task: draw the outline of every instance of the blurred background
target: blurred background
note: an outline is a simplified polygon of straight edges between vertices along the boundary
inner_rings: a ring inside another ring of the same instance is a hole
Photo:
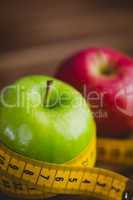
[[[75,51],[79,49],[91,46],[106,46],[116,48],[125,52],[133,56],[133,0],[120,1],[114,0],[110,1],[104,0],[97,1],[85,0],[58,0],[54,1],[46,0],[27,0],[29,1],[24,0],[20,1],[15,0],[9,1],[5,0],[0,2],[0,84],[1,86],[13,80],[17,77],[25,74],[38,73],[52,74],[61,60]]]

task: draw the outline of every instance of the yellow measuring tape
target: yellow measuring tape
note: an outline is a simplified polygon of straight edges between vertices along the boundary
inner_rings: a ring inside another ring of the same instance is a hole
[[[97,149],[98,155],[97,159],[100,161],[107,162],[115,164],[118,164],[124,166],[133,166],[133,139],[123,139],[119,140],[113,139],[98,139],[97,142]]]
[[[30,159],[14,152],[9,149],[0,142],[0,174],[1,172],[0,181],[0,190],[5,193],[10,194],[11,196],[27,198],[46,198],[52,195],[60,194],[64,194],[83,195],[91,197],[95,197],[99,199],[114,200],[133,200],[133,182],[127,178],[123,176],[108,170],[101,169],[89,167],[94,165],[96,154],[95,141],[96,141],[94,137],[92,142],[78,157],[64,165],[58,165],[46,163]],[[99,160],[105,160],[109,161],[111,158],[116,162],[121,163],[125,161],[131,166],[133,163],[133,157],[131,158],[133,150],[133,140],[118,140],[98,139],[97,149],[99,150],[98,157]]]

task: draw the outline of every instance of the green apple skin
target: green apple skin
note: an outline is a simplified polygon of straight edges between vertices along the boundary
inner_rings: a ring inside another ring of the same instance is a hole
[[[28,76],[21,79],[17,81],[11,85],[13,87],[4,90],[4,96],[1,90],[0,107],[0,139],[2,143],[12,150],[22,155],[27,156],[34,159],[51,163],[55,163],[60,164],[64,163],[73,159],[81,153],[89,144],[94,136],[96,132],[95,127],[95,123],[91,112],[83,98],[75,89],[62,82],[55,79],[49,77],[36,75],[37,76]],[[46,84],[48,80],[53,80],[53,85],[49,95],[49,108],[43,102],[43,98],[46,92]],[[11,106],[5,106],[3,102],[3,95],[5,103]],[[18,97],[20,101],[18,106]],[[18,89],[13,88],[20,88],[18,93]],[[53,107],[53,101],[55,105]]]

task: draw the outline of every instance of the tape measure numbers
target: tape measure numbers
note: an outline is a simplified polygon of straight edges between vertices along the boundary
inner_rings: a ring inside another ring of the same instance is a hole
[[[87,149],[78,157],[76,159],[74,164],[74,159],[71,163],[63,165],[57,165],[35,161],[14,152],[10,150],[2,144],[0,144],[0,170],[1,174],[0,179],[0,189],[1,191],[16,197],[33,198],[44,198],[52,195],[59,194],[67,194],[82,195],[104,199],[109,200],[133,200],[133,183],[127,178],[116,173],[106,170],[95,168],[89,168],[86,163],[88,163],[88,159],[94,160],[89,164],[92,165],[95,159],[95,150],[92,148],[96,145],[92,145],[91,150]],[[76,166],[81,164],[83,166]],[[87,152],[89,153],[87,157]]]

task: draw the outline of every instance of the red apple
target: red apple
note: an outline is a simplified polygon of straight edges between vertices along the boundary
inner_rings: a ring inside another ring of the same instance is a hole
[[[133,128],[133,59],[123,54],[112,49],[104,48],[88,48],[77,53],[64,61],[57,72],[56,77],[72,85],[80,91],[90,104],[96,121],[98,130],[98,134],[104,136],[124,136],[128,134]]]

